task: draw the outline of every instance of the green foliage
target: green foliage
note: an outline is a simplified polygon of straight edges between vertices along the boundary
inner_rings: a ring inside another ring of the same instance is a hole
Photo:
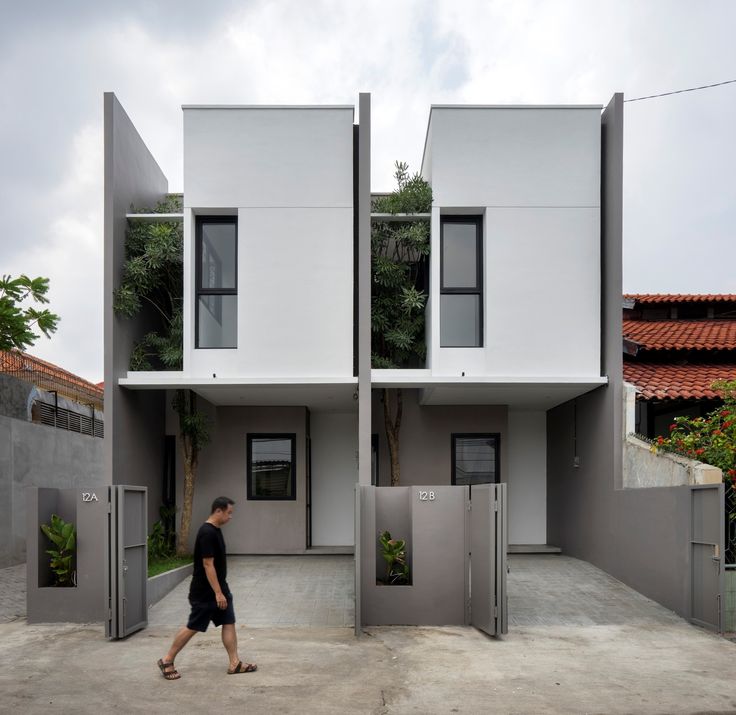
[[[154,208],[140,208],[136,209],[132,204],[130,208],[130,213],[150,214],[151,213],[182,213],[183,209],[183,198],[182,194],[167,194],[164,199],[158,202]]]
[[[174,522],[175,508],[162,505],[159,510],[160,519],[154,523],[151,533],[148,537],[147,542],[148,557],[149,561],[159,561],[173,557],[175,553],[176,545],[175,541],[176,537],[175,533]]]
[[[162,222],[130,221],[126,238],[126,258],[121,285],[115,290],[113,306],[116,314],[122,317],[131,318],[139,314],[146,305],[157,315],[158,327],[144,335],[135,345],[130,358],[130,370],[179,370],[182,365],[183,317],[183,240],[181,223],[175,222]]]
[[[177,390],[172,401],[172,406],[179,416],[180,433],[184,437],[188,438],[194,451],[197,452],[210,441],[209,426],[209,421],[204,413],[197,410],[196,403],[196,395],[193,391]]]
[[[43,524],[39,527],[55,548],[45,550],[50,557],[50,566],[55,576],[55,585],[62,587],[75,586],[75,578],[74,561],[76,553],[76,529],[74,525],[65,521],[54,513],[51,517],[51,525]]]
[[[430,232],[428,220],[402,222],[374,221],[372,227],[372,367],[377,368],[409,367],[422,365],[426,351],[424,310],[427,296],[423,283],[427,261],[430,251]],[[378,213],[403,214],[429,213],[432,201],[431,186],[418,174],[409,175],[407,163],[396,162],[395,176],[398,187],[391,195],[375,198],[372,209]]]
[[[728,382],[716,382],[712,387],[723,395],[724,404],[704,417],[676,417],[670,427],[669,438],[659,437],[655,440],[655,447],[701,461],[720,468],[727,483],[736,484],[736,380]]]
[[[0,350],[23,350],[33,345],[39,336],[34,331],[35,327],[48,338],[56,330],[60,317],[46,309],[40,310],[32,306],[22,307],[21,303],[29,299],[37,304],[45,304],[49,302],[46,296],[49,286],[49,280],[43,277],[31,278],[25,275],[13,279],[10,275],[3,275],[0,279]]]
[[[379,543],[381,547],[381,554],[383,558],[387,563],[387,569],[384,583],[391,585],[405,585],[409,583],[409,567],[406,561],[406,544],[405,540],[399,539],[392,539],[391,534],[385,530],[379,534]]]
[[[192,564],[192,556],[172,556],[164,558],[152,560],[149,558],[147,575],[149,578],[185,565]]]

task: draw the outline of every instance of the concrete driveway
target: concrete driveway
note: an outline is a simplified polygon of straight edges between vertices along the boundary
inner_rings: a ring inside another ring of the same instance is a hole
[[[95,713],[100,711],[202,713],[219,712],[286,713],[672,713],[736,712],[736,644],[695,628],[586,563],[559,556],[513,556],[509,585],[512,616],[508,638],[498,642],[470,628],[371,628],[358,640],[349,628],[306,626],[279,627],[239,625],[241,657],[259,662],[258,673],[232,677],[225,674],[226,661],[217,630],[195,638],[177,660],[181,681],[164,682],[154,664],[167,648],[175,626],[159,622],[124,641],[106,642],[99,625],[26,625],[22,619],[0,625],[0,691],[3,710],[30,713],[45,711]],[[568,607],[577,600],[586,606],[578,610]]]

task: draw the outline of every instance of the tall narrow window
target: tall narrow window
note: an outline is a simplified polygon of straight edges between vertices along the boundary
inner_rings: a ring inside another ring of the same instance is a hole
[[[196,348],[237,348],[237,219],[233,217],[215,217],[198,217],[196,223]]]
[[[482,255],[481,247],[482,221],[480,217],[447,216],[441,219],[441,280],[440,313],[440,347],[481,347],[483,343],[482,328]]]
[[[469,485],[491,483],[498,483],[500,475],[499,444],[499,433],[489,434],[452,434],[451,438],[452,462],[451,484],[456,485]]]
[[[249,434],[247,438],[247,491],[249,500],[296,500],[296,435],[292,433],[286,434]]]

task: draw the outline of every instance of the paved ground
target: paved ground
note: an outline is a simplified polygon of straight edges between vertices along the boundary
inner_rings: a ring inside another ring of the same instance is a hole
[[[352,555],[311,555],[307,556],[242,556],[228,558],[228,581],[235,600],[236,618],[252,627],[272,627],[301,626],[305,627],[338,626],[354,627],[354,561]],[[188,579],[149,610],[149,625],[179,626],[186,622],[189,611],[187,596],[189,583]]]
[[[0,623],[6,622],[25,617],[26,613],[26,565],[23,564],[0,569]]]
[[[106,642],[99,625],[28,626],[23,619],[0,624],[0,711],[34,713],[45,711],[93,713],[108,709],[123,712],[376,713],[678,713],[736,712],[736,644],[696,628],[585,563],[564,557],[513,557],[509,584],[512,621],[508,638],[498,642],[471,628],[371,628],[357,640],[349,628],[307,627],[238,627],[242,657],[259,661],[259,672],[230,678],[224,672],[226,663],[217,630],[196,637],[176,661],[183,679],[165,683],[154,664],[167,648],[175,627],[152,618],[149,628],[123,641]],[[583,604],[578,612],[568,606],[577,600]]]

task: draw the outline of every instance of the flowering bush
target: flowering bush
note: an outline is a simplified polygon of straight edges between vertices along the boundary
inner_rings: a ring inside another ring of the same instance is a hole
[[[676,417],[670,427],[670,437],[659,437],[654,441],[657,448],[676,453],[718,467],[722,470],[725,484],[736,484],[736,380],[732,381],[714,383],[713,388],[722,393],[724,404],[704,417]]]

